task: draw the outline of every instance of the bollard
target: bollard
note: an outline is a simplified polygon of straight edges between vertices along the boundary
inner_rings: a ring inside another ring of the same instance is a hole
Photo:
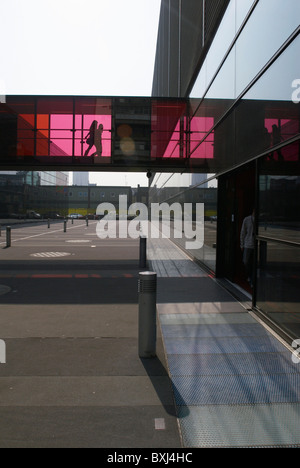
[[[11,247],[11,228],[12,227],[8,226],[6,228],[6,244],[7,248],[10,247]]]
[[[2,235],[2,225],[0,225],[0,238]]]
[[[74,223],[74,218],[72,216],[72,226]]]
[[[67,221],[65,219],[64,221],[64,232],[66,232],[67,225]]]
[[[86,225],[88,228],[89,222],[88,217],[86,217]]]
[[[139,267],[142,268],[146,268],[147,260],[147,240],[146,236],[140,236],[140,252]]]
[[[150,358],[156,356],[156,341],[157,337],[156,326],[156,303],[157,281],[157,274],[154,272],[141,272],[139,275],[139,356],[142,358]]]
[[[48,230],[50,227],[50,219],[48,217]]]

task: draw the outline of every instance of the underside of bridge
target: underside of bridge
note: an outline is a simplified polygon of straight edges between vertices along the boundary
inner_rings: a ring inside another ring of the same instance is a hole
[[[166,170],[181,171],[189,166],[189,155],[188,102],[183,99],[162,99],[119,97],[9,96],[0,106],[0,169],[12,169],[16,167],[23,169],[59,168],[60,170],[115,171]]]
[[[266,118],[272,118],[297,112],[292,102],[244,100],[237,114],[234,105],[230,100],[204,99],[199,107],[199,100],[175,98],[48,96],[6,96],[4,103],[0,103],[0,170],[37,170],[84,171],[179,172],[218,173],[231,168],[240,163],[239,148],[247,142],[247,159],[251,159],[251,155],[257,155],[256,140],[253,136],[263,131]],[[231,147],[231,140],[228,136],[232,119],[237,120],[238,130],[236,137],[235,147]],[[228,126],[219,121],[220,112],[224,107],[228,108],[232,107]]]

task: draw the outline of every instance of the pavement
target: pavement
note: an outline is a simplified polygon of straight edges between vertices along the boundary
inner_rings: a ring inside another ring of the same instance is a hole
[[[149,269],[156,271],[158,276],[157,309],[158,324],[157,357],[153,359],[140,359],[138,355],[138,305],[139,241],[130,239],[99,239],[96,234],[96,223],[77,221],[64,232],[62,225],[21,227],[12,229],[12,247],[7,249],[0,238],[0,338],[5,341],[7,349],[7,364],[0,364],[0,447],[43,447],[47,448],[70,447],[177,449],[235,447],[300,447],[298,424],[300,413],[300,365],[288,346],[254,315],[248,295],[235,297],[218,281],[198,266],[178,247],[167,239],[148,240]]]
[[[0,239],[0,338],[6,342],[6,364],[0,364],[0,448],[58,448],[62,447],[83,448],[113,448],[182,447],[174,400],[159,326],[157,344],[157,357],[153,359],[140,359],[138,355],[138,303],[139,241],[127,239],[111,239],[101,240],[96,236],[95,222],[75,221],[73,226],[69,221],[66,234],[61,224],[22,227],[12,229],[12,247],[5,249],[5,239]]]

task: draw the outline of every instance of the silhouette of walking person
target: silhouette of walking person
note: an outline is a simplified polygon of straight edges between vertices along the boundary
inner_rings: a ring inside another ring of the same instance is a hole
[[[102,143],[103,125],[101,124],[100,123],[97,129],[96,128],[94,142],[96,148],[96,152],[92,155],[101,157],[102,155]]]
[[[85,157],[88,156],[89,153],[92,148],[95,144],[95,134],[97,130],[98,121],[94,120],[91,125],[88,133],[85,138],[87,144],[89,145],[84,155]]]

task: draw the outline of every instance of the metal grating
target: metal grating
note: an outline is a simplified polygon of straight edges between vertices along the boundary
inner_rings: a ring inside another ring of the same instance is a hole
[[[292,362],[290,352],[286,351],[281,353],[259,353],[229,354],[224,355],[220,354],[184,355],[168,355],[168,363],[171,376],[206,375],[228,375],[253,374],[300,373],[300,367]]]
[[[278,447],[282,446],[289,447],[300,447],[300,441],[299,420],[300,416],[300,404],[293,404],[238,406],[233,406],[179,407],[178,414],[181,424],[184,447],[214,448],[221,447]]]
[[[166,338],[179,338],[190,337],[194,338],[225,337],[248,336],[267,336],[268,332],[258,323],[254,324],[229,324],[207,325],[206,326],[200,325],[163,325],[162,328],[163,333]]]
[[[184,447],[212,448],[225,447],[300,447],[300,434],[298,430],[298,424],[300,413],[300,365],[292,362],[291,355],[287,348],[247,313],[232,313],[194,313],[160,314],[161,327],[181,430]],[[189,308],[183,305],[182,310],[187,312],[195,310],[194,306]]]
[[[236,375],[202,376],[173,376],[172,382],[175,399],[177,405],[191,406],[214,405],[247,405],[252,404],[300,402],[300,374],[274,374],[258,375]]]
[[[251,323],[257,323],[249,314],[243,313],[230,313],[222,314],[218,313],[202,314],[190,314],[160,314],[160,320],[161,324],[172,325],[205,325],[228,324]]]
[[[196,354],[241,353],[276,352],[282,352],[286,349],[281,343],[271,336],[263,337],[229,337],[215,339],[211,338],[183,338],[175,339],[165,338],[165,346],[167,354]]]

